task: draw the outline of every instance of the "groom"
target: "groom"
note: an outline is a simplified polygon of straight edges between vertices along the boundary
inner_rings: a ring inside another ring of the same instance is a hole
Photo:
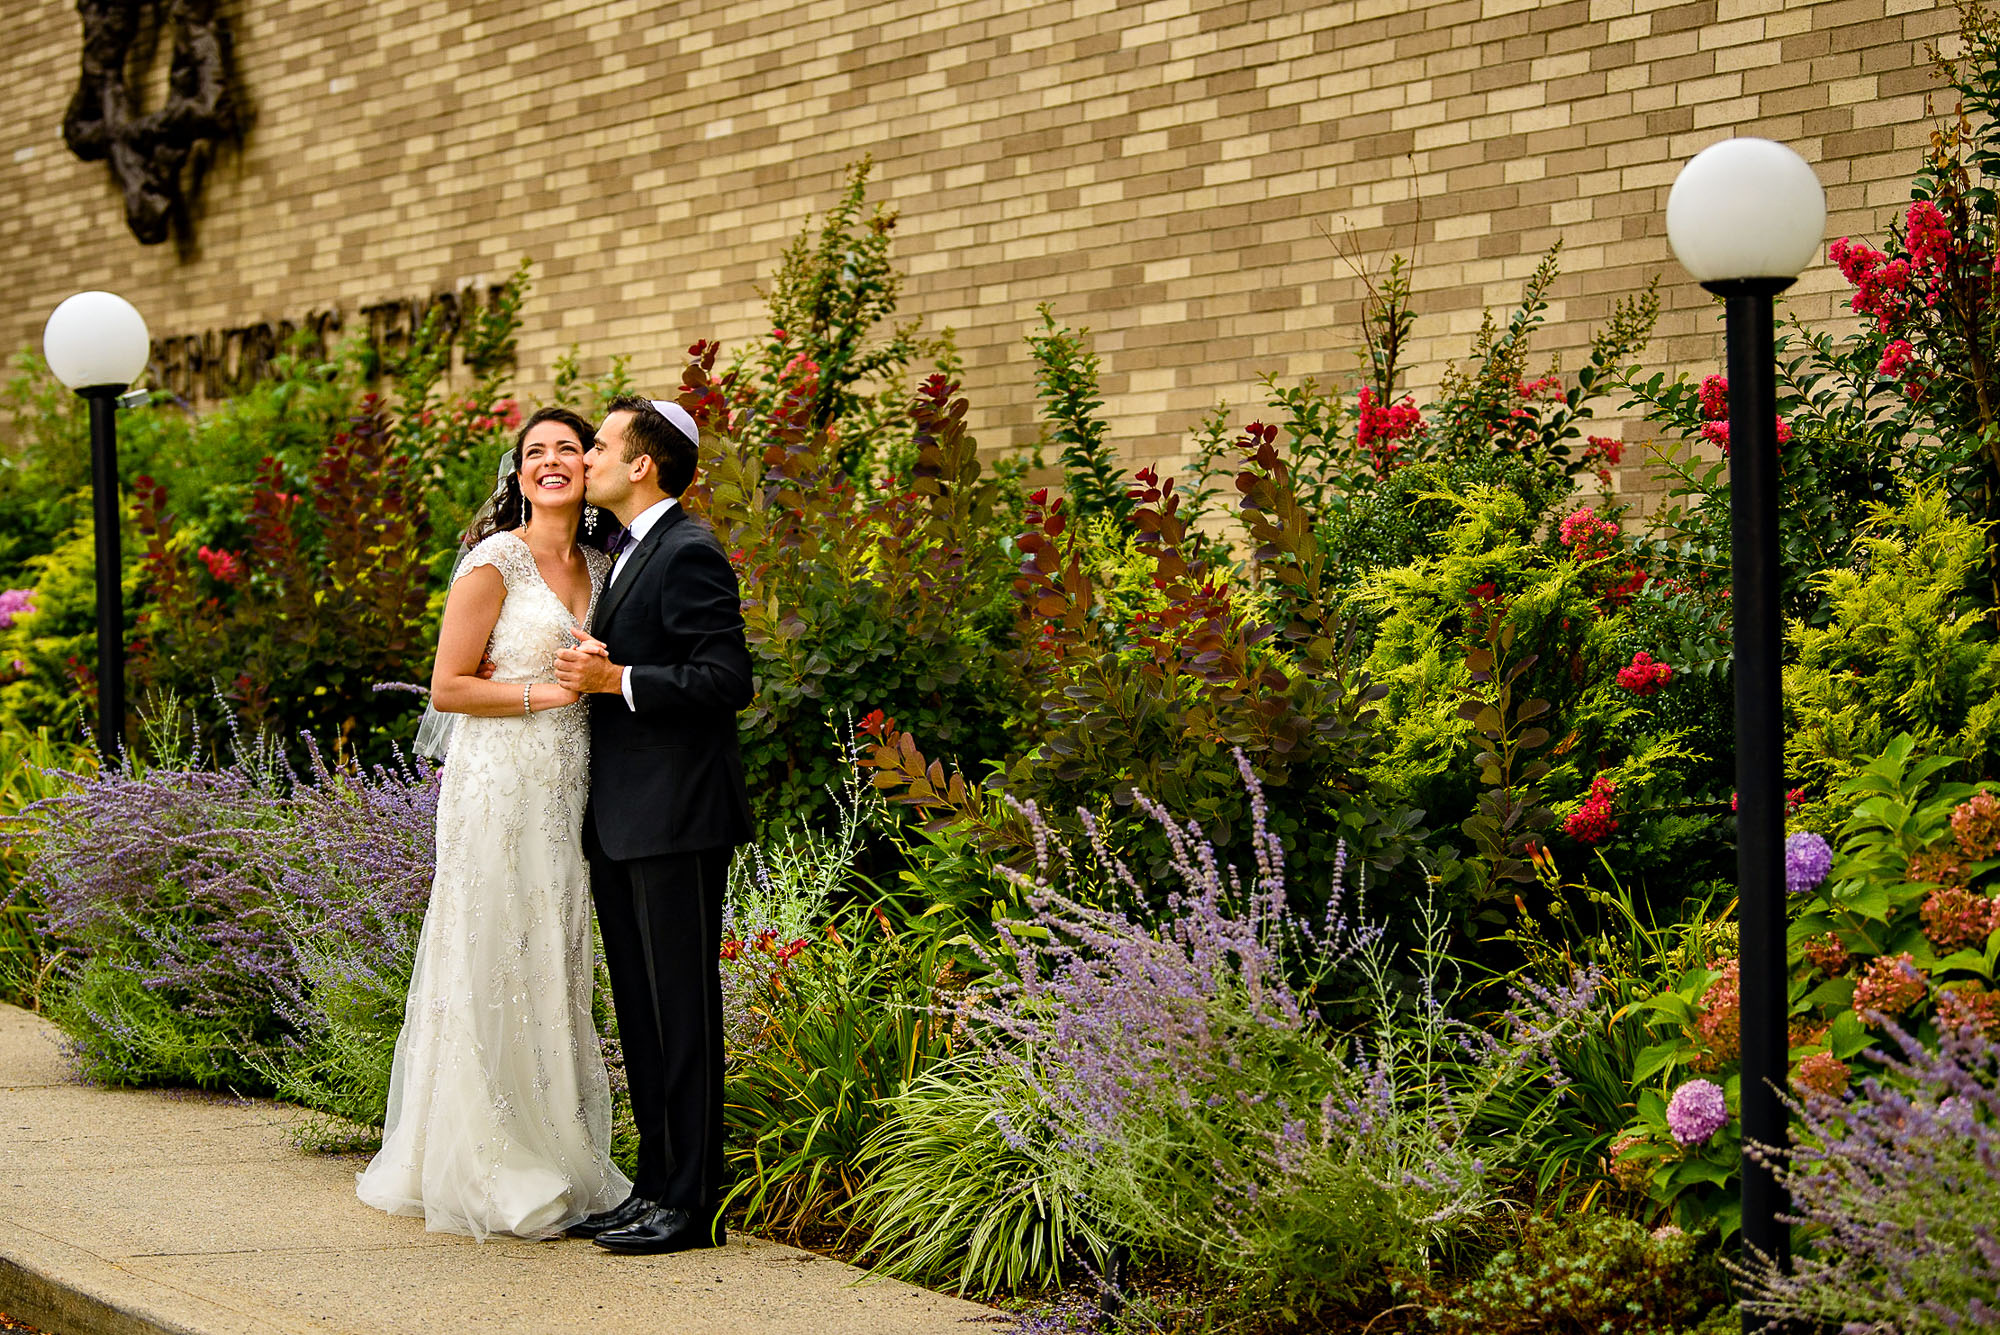
[[[633,1195],[614,1210],[586,1217],[569,1231],[616,1253],[660,1253],[716,1245],[724,1238],[717,1216],[722,1174],[723,1052],[719,958],[723,894],[732,851],[752,833],[734,716],[753,699],[752,673],[735,573],[710,529],[677,504],[696,472],[698,435],[694,420],[678,405],[622,396],[611,403],[586,460],[585,499],[615,515],[625,529],[586,638],[558,657],[558,681],[591,696],[591,794],[582,829],[640,1145]]]

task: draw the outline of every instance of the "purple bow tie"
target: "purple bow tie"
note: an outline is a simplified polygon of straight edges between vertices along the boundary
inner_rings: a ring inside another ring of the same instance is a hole
[[[636,539],[631,529],[624,529],[617,539],[611,544],[610,552],[614,560],[636,545]]]

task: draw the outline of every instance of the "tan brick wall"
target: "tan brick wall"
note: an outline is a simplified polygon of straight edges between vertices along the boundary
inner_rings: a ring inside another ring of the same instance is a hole
[[[1258,373],[1350,375],[1360,288],[1330,239],[1352,228],[1364,254],[1413,253],[1421,302],[1411,382],[1421,390],[1468,347],[1482,307],[1508,308],[1543,248],[1562,238],[1566,269],[1540,350],[1576,365],[1591,322],[1655,272],[1668,307],[1649,361],[1691,368],[1714,363],[1720,336],[1707,300],[1672,263],[1661,222],[1667,189],[1685,157],[1730,133],[1787,141],[1817,166],[1832,208],[1829,235],[1880,232],[1927,139],[1925,45],[1954,27],[1950,8],[1907,0],[1569,0],[1245,0],[875,3],[858,0],[346,0],[233,0],[240,78],[257,119],[208,177],[191,252],[133,242],[105,167],[73,159],[59,138],[80,44],[71,5],[38,0],[11,6],[0,96],[0,248],[7,295],[0,350],[37,344],[45,314],[74,289],[105,286],[134,300],[158,335],[303,315],[310,308],[361,304],[501,277],[523,253],[538,263],[521,349],[522,384],[532,396],[572,342],[592,372],[623,351],[646,386],[665,391],[695,337],[739,338],[761,327],[759,283],[807,212],[831,202],[849,160],[875,154],[879,197],[898,204],[907,312],[957,330],[984,447],[1034,439],[1033,376],[1022,337],[1039,301],[1095,331],[1114,434],[1133,461],[1176,458],[1205,408],[1254,401]],[[1823,265],[1801,280],[1797,309],[1830,319],[1841,301],[1839,275]]]

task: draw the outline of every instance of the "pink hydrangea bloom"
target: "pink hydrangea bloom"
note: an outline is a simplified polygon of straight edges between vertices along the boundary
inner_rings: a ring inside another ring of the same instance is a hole
[[[1822,1051],[1808,1056],[1800,1061],[1792,1076],[1794,1085],[1802,1090],[1836,1098],[1847,1088],[1852,1070],[1830,1051]]]
[[[1830,871],[1833,859],[1832,848],[1822,836],[1809,831],[1794,833],[1787,838],[1785,846],[1785,867],[1787,891],[1791,894],[1805,893],[1818,886]]]
[[[1726,1097],[1721,1087],[1707,1079],[1694,1079],[1682,1084],[1673,1095],[1665,1112],[1669,1131],[1682,1147],[1694,1147],[1704,1144],[1729,1121]]]
[[[1872,1013],[1887,1016],[1899,1015],[1923,999],[1928,992],[1928,976],[1916,966],[1912,955],[1908,951],[1893,955],[1883,955],[1869,962],[1860,975],[1852,999],[1853,1009],[1865,1018]]]

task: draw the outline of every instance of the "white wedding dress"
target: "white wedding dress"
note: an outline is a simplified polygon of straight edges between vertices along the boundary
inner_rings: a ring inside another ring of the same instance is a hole
[[[582,703],[525,717],[456,717],[441,781],[436,820],[436,870],[394,1058],[382,1147],[356,1182],[361,1201],[390,1213],[422,1216],[430,1230],[537,1238],[555,1235],[587,1213],[611,1208],[627,1198],[631,1182],[609,1161],[611,1094],[591,1010],[594,976],[588,872],[580,842],[588,769],[588,719]],[[486,564],[500,571],[507,592],[487,650],[499,683],[549,682],[575,617],[541,578],[523,538],[502,531],[476,545],[453,578]],[[595,606],[610,560],[586,549]]]

